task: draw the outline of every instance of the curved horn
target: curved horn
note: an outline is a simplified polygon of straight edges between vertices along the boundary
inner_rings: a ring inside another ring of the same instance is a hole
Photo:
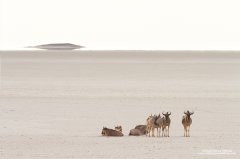
[[[193,111],[189,114],[193,115],[194,113],[194,111]]]

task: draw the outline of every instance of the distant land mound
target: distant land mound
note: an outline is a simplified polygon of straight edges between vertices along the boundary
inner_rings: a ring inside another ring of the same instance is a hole
[[[69,43],[52,43],[50,44],[46,44],[34,46],[29,46],[26,48],[35,48],[39,49],[52,50],[73,50],[83,48],[85,47],[82,46]]]

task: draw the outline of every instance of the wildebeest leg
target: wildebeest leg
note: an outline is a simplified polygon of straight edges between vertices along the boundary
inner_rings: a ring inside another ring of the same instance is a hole
[[[149,134],[149,138],[151,135],[151,127],[149,127],[149,133],[148,131]]]
[[[161,134],[161,127],[159,127],[158,137],[159,136],[160,138]]]
[[[166,128],[165,126],[164,131],[164,137],[166,137],[167,126]]]
[[[184,127],[185,131],[185,137],[187,137],[187,126]]]
[[[165,131],[163,126],[162,129],[162,138],[164,135],[164,131]]]
[[[146,136],[150,137],[150,132],[148,127],[147,130]]]
[[[157,137],[158,135],[158,127],[156,127],[157,131]]]
[[[189,130],[190,132],[190,126],[188,126],[188,137],[190,137]]]
[[[167,125],[165,132],[166,130],[165,137],[169,136],[168,135],[168,127]]]
[[[154,127],[152,127],[152,136],[155,137],[154,132]]]
[[[189,125],[188,127],[188,137],[190,137],[189,131],[190,129]]]
[[[150,136],[151,130],[149,125],[147,128],[147,134],[149,138]]]
[[[170,126],[168,126],[168,138],[169,136],[169,130]]]
[[[149,131],[149,137],[150,137],[152,132],[152,128],[150,126]]]
[[[150,126],[147,126],[147,129],[146,136],[150,137]]]
[[[147,127],[147,131],[146,136],[149,136],[149,127]]]

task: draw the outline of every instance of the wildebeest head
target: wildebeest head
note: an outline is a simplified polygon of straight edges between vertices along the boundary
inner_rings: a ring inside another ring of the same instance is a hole
[[[170,113],[168,112],[166,113],[161,113],[167,118],[169,118],[170,114],[171,116],[171,111]]]
[[[104,127],[103,126],[102,133],[101,132],[102,136],[108,135],[107,134],[107,132],[108,128]]]
[[[148,116],[147,120],[148,120],[154,117],[152,114],[149,116]]]
[[[188,109],[186,113],[184,110],[184,114],[189,117],[194,114],[194,112],[190,112]]]
[[[118,131],[122,132],[122,126],[120,124],[119,126],[115,126],[115,130]]]

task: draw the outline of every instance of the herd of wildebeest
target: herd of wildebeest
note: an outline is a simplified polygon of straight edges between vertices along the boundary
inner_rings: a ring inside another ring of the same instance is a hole
[[[170,117],[171,113],[172,112],[169,112],[165,113],[161,113],[163,114],[162,118],[160,114],[158,115],[150,115],[146,120],[146,125],[138,125],[133,129],[130,130],[129,135],[132,136],[138,136],[145,135],[150,137],[150,136],[154,137],[155,136],[154,131],[155,133],[155,129],[157,129],[157,136],[160,137],[160,136],[165,137],[169,137],[169,132],[171,121]],[[184,128],[184,137],[190,137],[190,133],[189,133],[192,122],[191,115],[193,115],[195,113],[188,110],[184,112],[184,116],[182,118],[182,124]],[[102,136],[124,136],[124,134],[122,132],[122,126],[115,126],[115,129],[110,129],[106,127],[103,127],[102,132]]]

